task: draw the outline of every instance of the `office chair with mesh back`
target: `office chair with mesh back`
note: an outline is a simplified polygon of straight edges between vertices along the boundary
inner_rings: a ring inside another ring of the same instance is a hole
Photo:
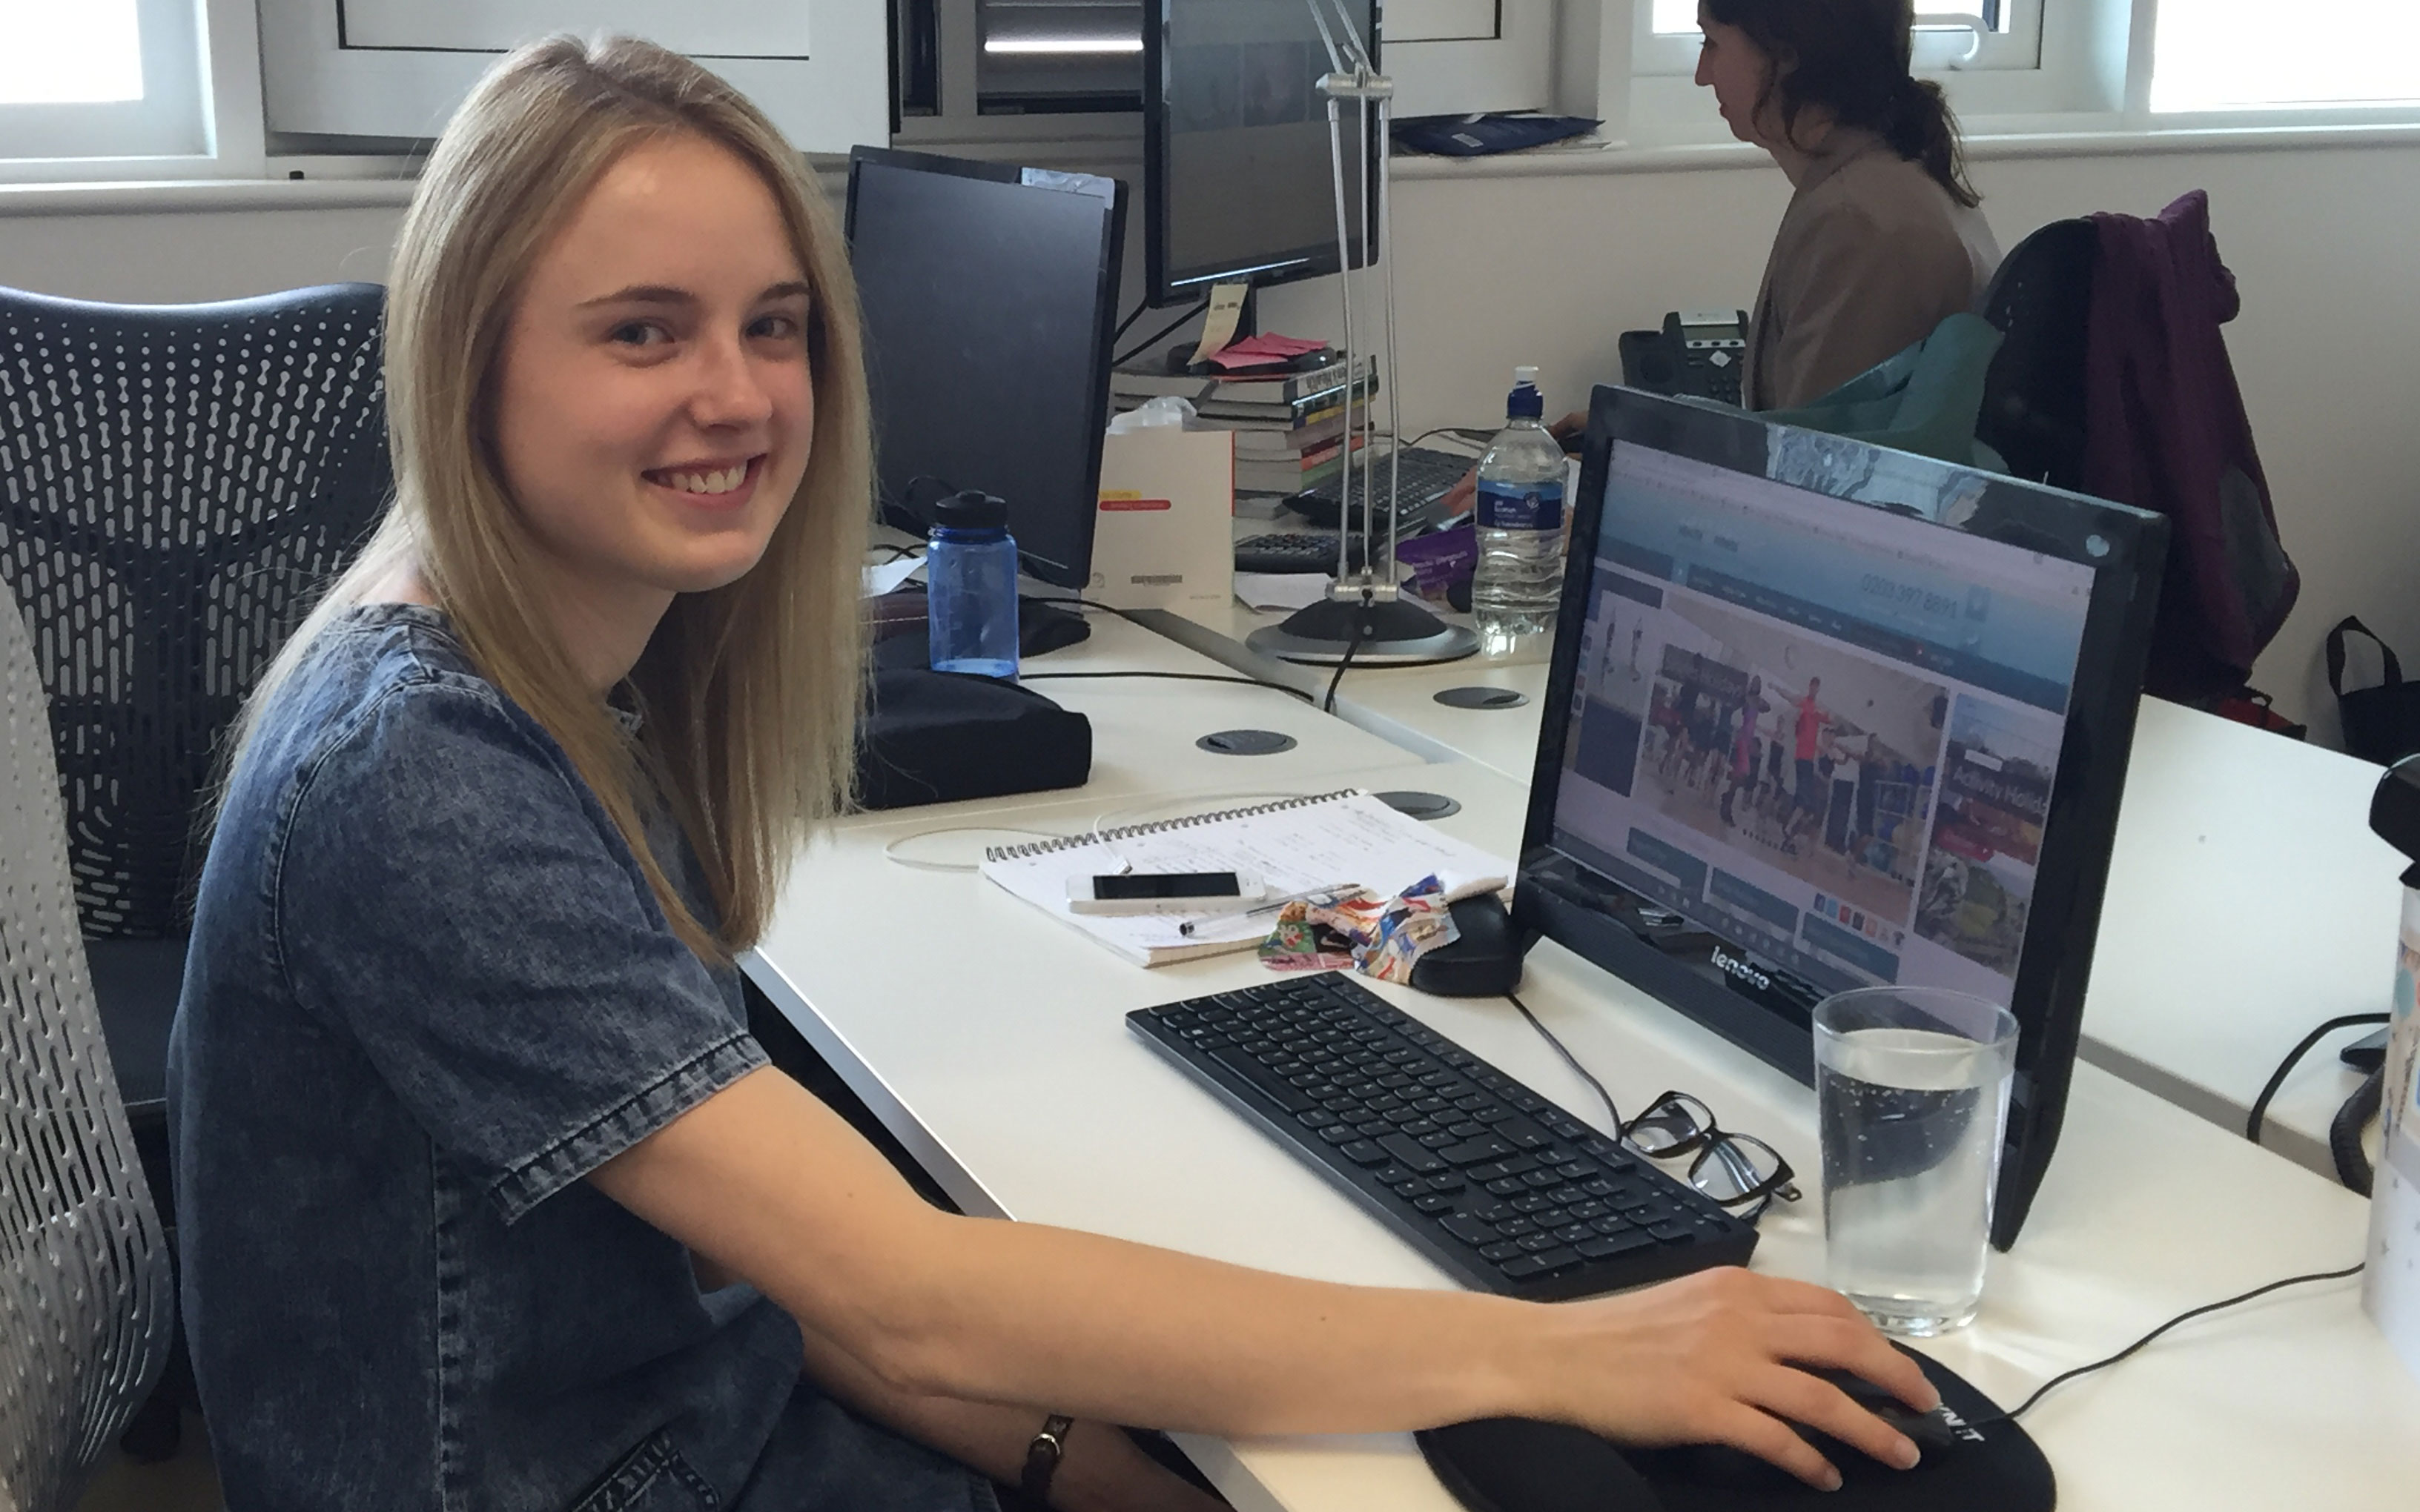
[[[2086,443],[2086,366],[2094,270],[2098,255],[2098,230],[2090,219],[2053,222],[2031,234],[2007,255],[1984,295],[1981,315],[2003,334],[2003,344],[1989,367],[1976,437],[2002,455],[2013,475],[2070,489],[2081,488]]]
[[[0,889],[0,1506],[15,1512],[66,1512],[109,1443],[151,1389],[174,1338],[173,1287],[162,1227],[132,1140],[84,964],[65,842],[66,829],[44,698],[16,605],[0,589],[0,846],[8,884]]]
[[[94,995],[138,1153],[174,1242],[165,1111],[166,1057],[217,748],[238,709],[289,633],[373,528],[391,488],[380,371],[383,290],[355,283],[220,303],[147,308],[85,303],[0,289],[0,581],[20,604],[50,716],[67,819],[69,863]],[[192,1396],[179,1350],[164,1387],[127,1438],[129,1452],[150,1459],[175,1451],[179,1401]]]
[[[0,576],[23,608],[52,713],[70,827],[70,858],[97,995],[131,1115],[139,1130],[162,1127],[166,1038],[180,979],[192,889],[204,851],[199,830],[221,736],[287,636],[366,536],[390,491],[380,368],[381,288],[359,284],[309,288],[218,304],[116,307],[0,290]]]

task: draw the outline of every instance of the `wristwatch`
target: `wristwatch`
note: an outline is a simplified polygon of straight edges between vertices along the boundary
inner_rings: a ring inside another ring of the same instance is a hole
[[[1029,1446],[1019,1484],[1020,1492],[1037,1510],[1047,1505],[1049,1487],[1064,1452],[1065,1439],[1075,1421],[1067,1415],[1051,1414]]]

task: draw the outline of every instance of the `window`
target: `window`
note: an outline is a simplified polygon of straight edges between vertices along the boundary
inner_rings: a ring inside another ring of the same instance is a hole
[[[1395,82],[1394,113],[1399,116],[1555,107],[1559,8],[1552,0],[1386,0],[1383,67]],[[1561,0],[1561,9],[1574,9],[1583,0]]]
[[[209,151],[195,22],[197,6],[187,0],[0,0],[0,160],[152,157],[200,154]]]
[[[2328,108],[2420,103],[2420,8],[2399,0],[2160,0],[2154,40],[2150,104],[2154,113]]]
[[[1996,122],[1999,129],[2035,131],[2117,127],[2125,100],[2131,13],[2160,0],[1916,0],[1915,71],[1940,82],[1963,123]],[[1627,141],[1640,147],[1715,142],[1729,139],[1711,105],[1691,84],[1699,41],[1694,0],[1604,0],[1608,19],[1621,14],[1633,28],[1627,74]],[[1601,97],[1611,95],[1609,77],[1600,85]]]
[[[1914,64],[1919,72],[1989,69],[2031,69],[2040,67],[2043,0],[1976,0],[1969,6],[1951,0],[1918,0]],[[1641,73],[1693,72],[1699,37],[1697,0],[1638,0],[1637,68]]]
[[[266,127],[271,133],[415,141],[434,137],[483,71],[514,44],[556,31],[639,34],[697,59],[755,100],[798,147],[810,151],[845,152],[853,145],[886,141],[890,118],[888,7],[864,0],[257,0]]]

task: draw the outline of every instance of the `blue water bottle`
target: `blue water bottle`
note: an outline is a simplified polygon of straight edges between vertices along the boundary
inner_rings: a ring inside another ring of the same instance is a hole
[[[934,671],[1013,679],[1018,671],[1017,552],[1006,526],[1006,506],[1002,499],[968,490],[940,501],[935,507],[936,522],[929,532],[925,565],[928,593],[929,664]]]

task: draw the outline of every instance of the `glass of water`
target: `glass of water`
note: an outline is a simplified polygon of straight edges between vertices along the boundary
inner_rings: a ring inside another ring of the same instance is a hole
[[[1979,1303],[2019,1026],[2006,1008],[1978,996],[1940,988],[1884,987],[1840,993],[1820,1003],[1814,1012],[1820,1150],[1823,1169],[1827,1279],[1885,1331],[1918,1337],[1939,1334],[1971,1322]]]

